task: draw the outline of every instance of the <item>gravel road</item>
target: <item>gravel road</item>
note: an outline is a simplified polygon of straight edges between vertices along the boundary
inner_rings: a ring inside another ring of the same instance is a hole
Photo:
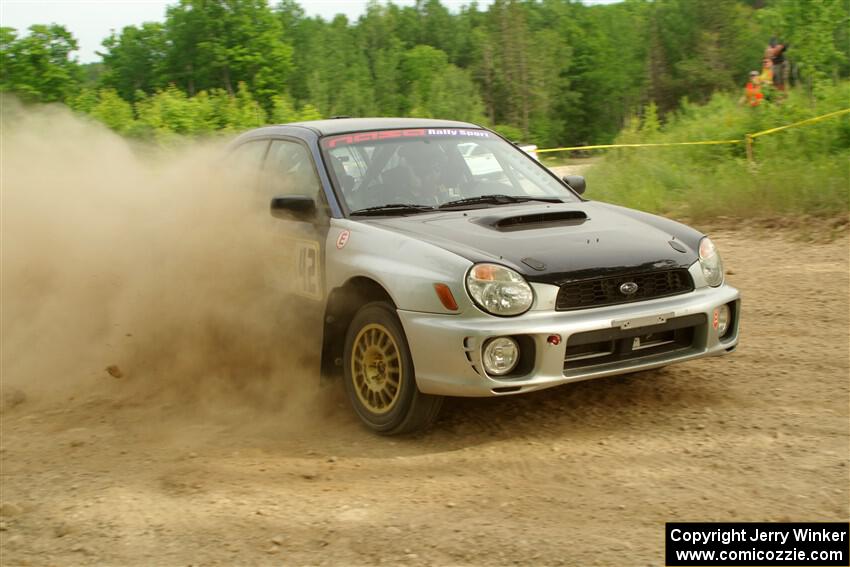
[[[2,423],[2,497],[0,539],[3,565],[516,565],[663,565],[664,521],[731,521],[848,520],[848,463],[848,240],[846,234],[827,244],[803,243],[794,233],[728,229],[714,234],[730,271],[729,280],[743,291],[743,312],[741,348],[729,357],[691,362],[657,371],[580,383],[519,397],[450,401],[433,431],[415,438],[385,440],[359,427],[338,390],[326,391],[280,409],[246,395],[161,391],[152,376],[103,374],[97,387],[87,386],[61,399],[32,396],[26,388],[4,391]]]

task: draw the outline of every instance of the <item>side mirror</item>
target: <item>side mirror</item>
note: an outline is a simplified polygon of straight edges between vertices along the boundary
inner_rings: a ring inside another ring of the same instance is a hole
[[[286,196],[279,196],[272,198],[270,205],[270,212],[273,217],[292,220],[293,218],[303,220],[312,217],[316,210],[316,205],[315,201],[312,197],[301,195],[290,195]]]
[[[586,189],[586,182],[584,176],[574,175],[568,175],[561,178],[564,182],[564,183],[580,195],[584,193]]]

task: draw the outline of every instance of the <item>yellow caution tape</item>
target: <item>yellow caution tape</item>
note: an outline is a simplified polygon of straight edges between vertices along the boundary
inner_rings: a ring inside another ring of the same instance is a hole
[[[850,113],[850,108],[848,108],[808,119],[783,126],[770,129],[748,135],[752,138],[754,138],[780,131],[786,129],[810,124],[844,114]]]
[[[617,144],[593,145],[540,149],[536,150],[536,154],[553,152],[600,149],[621,148],[646,147],[682,146],[691,145],[706,145],[739,144],[745,141],[751,143],[752,139],[761,136],[773,133],[790,128],[806,125],[844,114],[850,113],[850,109],[845,109],[786,125],[751,134],[746,134],[744,140],[701,141],[691,142],[654,143],[634,144]]]
[[[741,144],[743,140],[725,140],[723,141],[707,141],[685,142],[659,143],[629,144],[617,144],[599,145],[583,146],[542,149],[535,150],[539,153],[576,150],[603,149],[611,148],[632,147],[650,147],[671,146],[694,145]]]

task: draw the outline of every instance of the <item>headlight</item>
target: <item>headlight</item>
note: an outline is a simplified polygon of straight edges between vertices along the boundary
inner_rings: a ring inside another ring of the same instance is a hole
[[[520,274],[509,268],[500,265],[483,263],[474,265],[469,271],[466,278],[466,287],[471,297],[480,308],[491,314],[502,316],[512,316],[524,313],[531,307],[533,300],[533,292],[530,286]]]
[[[722,260],[714,244],[708,237],[704,237],[700,242],[699,249],[699,260],[703,274],[708,284],[713,287],[717,287],[723,283],[724,275]]]

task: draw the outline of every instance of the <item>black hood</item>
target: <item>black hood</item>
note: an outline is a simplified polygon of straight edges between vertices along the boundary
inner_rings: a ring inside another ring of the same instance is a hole
[[[494,207],[463,211],[451,211],[396,217],[361,219],[366,223],[411,236],[432,243],[475,262],[488,261],[504,264],[522,273],[528,280],[559,285],[571,281],[596,277],[687,267],[698,259],[698,247],[702,234],[680,223],[631,209],[595,202],[557,204],[527,204]]]

